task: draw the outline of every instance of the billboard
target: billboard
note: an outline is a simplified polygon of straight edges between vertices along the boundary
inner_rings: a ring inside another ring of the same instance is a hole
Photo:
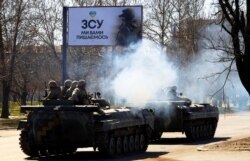
[[[117,45],[126,46],[141,39],[142,35],[142,6],[126,6],[122,7],[72,7],[68,8],[68,45],[73,46],[83,46],[102,45],[106,45],[110,46]]]

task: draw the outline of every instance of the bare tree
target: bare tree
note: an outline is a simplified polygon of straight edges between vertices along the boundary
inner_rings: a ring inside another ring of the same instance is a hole
[[[191,38],[194,43],[195,32],[199,31],[197,26],[200,22],[197,20],[201,19],[201,12],[204,5],[204,0],[201,1],[195,0],[190,1],[186,0],[158,0],[156,1],[151,1],[148,5],[146,11],[146,15],[147,19],[145,21],[145,33],[148,38],[152,40],[165,47],[170,46],[173,37],[179,39],[174,43],[181,44],[186,44],[185,40],[189,42]]]
[[[93,5],[93,1],[85,0],[72,0],[74,1],[73,4],[76,4],[80,6],[92,6]],[[94,2],[95,4],[95,1]]]
[[[171,29],[173,22],[174,11],[174,7],[172,3],[172,0],[157,0],[155,1],[151,1],[148,5],[147,7],[148,11],[146,14],[147,19],[145,21],[144,25],[145,33],[146,37],[163,46],[163,47],[167,47],[169,45]]]
[[[30,83],[31,79],[34,75],[30,74],[36,69],[31,69],[32,61],[35,60],[32,53],[30,49],[37,45],[37,40],[36,40],[38,28],[34,22],[34,18],[32,13],[34,10],[32,3],[28,0],[23,0],[13,1],[5,0],[1,8],[2,26],[1,25],[4,48],[1,61],[2,62],[1,75],[2,86],[3,96],[3,106],[2,117],[8,117],[9,113],[8,109],[9,107],[8,103],[10,99],[11,94],[23,99],[22,103],[25,104],[27,93],[28,87],[28,83]]]
[[[15,66],[17,59],[16,59],[18,55],[20,50],[19,50],[25,39],[28,35],[27,36],[28,31],[23,31],[26,29],[25,22],[28,18],[27,16],[26,18],[27,13],[27,9],[29,9],[29,0],[15,0],[17,1],[3,0],[1,4],[1,15],[2,39],[5,45],[4,46],[4,50],[1,57],[1,61],[3,64],[1,70],[2,68],[1,74],[3,74],[2,76],[3,100],[3,106],[2,113],[1,117],[6,118],[8,118],[9,114],[9,105],[8,105],[13,78],[14,78]]]
[[[206,23],[202,18],[202,11],[204,4],[204,0],[168,0],[156,0],[149,3],[146,9],[146,19],[144,25],[145,33],[146,37],[150,39],[164,47],[168,49],[168,53],[171,59],[178,64],[184,65],[188,63],[199,49],[198,42],[200,38],[199,31]]]
[[[202,11],[204,4],[204,0],[178,0],[173,3],[173,4],[175,8],[175,19],[173,19],[174,23],[174,31],[173,35],[174,49],[177,50],[181,48],[187,55],[186,59],[194,54],[198,52],[198,41],[200,38],[199,30],[205,25],[206,25],[206,21],[204,20],[203,19],[202,15]]]
[[[239,76],[242,83],[249,95],[250,93],[250,39],[250,0],[243,1],[239,0],[233,1],[223,0],[219,0],[218,3],[221,9],[218,13],[222,13],[222,22],[221,20],[222,27],[230,36],[232,41],[231,41],[233,49],[232,48],[234,59],[231,61],[235,61]]]
[[[2,95],[3,99],[2,104],[2,112],[1,117],[5,118],[8,117],[9,110],[8,107],[8,97],[5,93],[4,91],[6,90],[7,86],[7,80],[6,76],[7,70],[6,72],[5,57],[4,43],[3,32],[3,1],[0,1],[0,59],[1,63],[0,64],[0,76],[2,87]]]
[[[38,35],[38,39],[44,46],[48,48],[47,53],[53,55],[57,60],[59,64],[60,60],[60,54],[56,48],[61,40],[61,36],[62,26],[62,11],[63,3],[59,0],[52,1],[48,0],[39,0],[35,2],[34,2],[36,6],[36,12],[32,15],[36,15],[37,23],[38,28],[39,26]]]

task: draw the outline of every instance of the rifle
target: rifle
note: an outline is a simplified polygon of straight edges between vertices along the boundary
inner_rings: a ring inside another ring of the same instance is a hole
[[[44,92],[45,90],[45,95],[42,97],[47,97],[48,95],[47,84],[45,80],[44,85],[45,88]]]

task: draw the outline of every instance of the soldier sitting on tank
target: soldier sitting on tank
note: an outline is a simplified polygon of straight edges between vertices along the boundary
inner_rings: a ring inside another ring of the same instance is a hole
[[[86,91],[85,86],[86,88],[86,84],[85,80],[79,80],[77,87],[78,88],[75,88],[72,94],[72,97],[69,99],[74,101],[74,104],[83,105],[91,104],[90,103],[89,96]]]
[[[167,93],[167,97],[170,99],[175,99],[179,98],[177,95],[177,87],[176,86],[172,86],[172,88],[171,86]]]
[[[66,99],[64,100],[68,99],[66,96],[67,90],[71,87],[72,81],[69,79],[68,79],[64,81],[64,86],[61,87],[62,99]]]
[[[74,90],[77,86],[78,82],[79,81],[72,81],[71,85],[69,89],[67,89],[66,94],[64,98],[65,99],[69,99],[71,97]]]
[[[56,81],[52,80],[50,82],[49,80],[48,87],[48,95],[43,99],[46,100],[56,100],[61,98],[62,97],[61,93],[61,89],[60,88],[57,84]]]

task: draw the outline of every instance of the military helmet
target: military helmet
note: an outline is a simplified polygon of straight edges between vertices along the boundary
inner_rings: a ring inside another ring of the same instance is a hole
[[[80,87],[85,87],[86,83],[86,81],[84,80],[79,80],[78,85]]]
[[[71,88],[75,88],[77,86],[78,82],[79,81],[74,80],[73,82],[72,80]]]
[[[134,10],[131,8],[127,8],[122,11],[123,12],[120,16],[119,14],[119,17],[123,17],[127,20],[132,20],[134,17]]]
[[[177,86],[172,86],[171,90],[176,91],[177,90]]]
[[[57,85],[56,81],[52,80],[50,80],[49,83],[48,82],[49,87],[53,88],[57,86]]]
[[[64,81],[64,86],[66,87],[70,87],[72,82],[72,80],[68,79]]]

